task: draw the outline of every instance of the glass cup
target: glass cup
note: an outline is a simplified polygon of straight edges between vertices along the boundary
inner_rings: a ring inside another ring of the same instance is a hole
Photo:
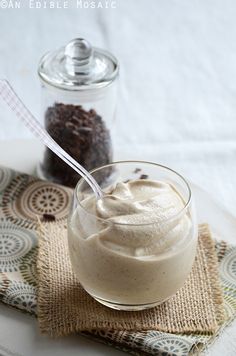
[[[99,217],[83,203],[93,194],[85,179],[80,179],[75,189],[72,207],[68,221],[68,237],[70,257],[73,269],[84,289],[97,301],[111,308],[121,310],[141,310],[158,305],[172,296],[182,287],[190,272],[195,259],[197,243],[197,226],[192,195],[189,185],[181,175],[169,168],[151,162],[133,161],[120,161],[93,170],[92,174],[99,183],[104,191],[108,191],[119,182],[125,182],[136,179],[147,179],[169,183],[179,195],[183,201],[182,208],[166,219],[162,219],[161,223],[156,221],[145,222],[139,221],[135,224],[125,224],[115,223]],[[144,255],[140,254],[140,248],[149,248],[149,253]],[[127,253],[130,249],[136,252],[131,254]],[[122,239],[123,246],[119,246]]]

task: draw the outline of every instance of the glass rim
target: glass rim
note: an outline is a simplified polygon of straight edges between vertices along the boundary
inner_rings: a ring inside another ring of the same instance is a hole
[[[188,196],[186,203],[184,200],[184,206],[176,213],[166,219],[162,221],[160,225],[174,219],[183,214],[184,211],[188,209],[192,200],[192,192],[189,184],[185,178],[180,174],[174,170],[164,165],[149,161],[135,160],[122,160],[118,161],[115,161],[109,164],[101,166],[89,171],[90,175],[100,170],[119,164],[129,164],[133,163],[146,164],[162,168],[173,173],[179,177],[184,183],[187,188]],[[85,209],[85,208],[81,203],[81,201],[78,196],[78,191],[79,185],[86,181],[82,176],[77,183],[74,189],[74,195],[79,205],[87,214],[91,216],[97,220],[107,224],[121,226],[147,226],[157,224],[157,221],[153,221],[146,223],[120,223],[108,220],[108,219],[101,218],[89,211]]]

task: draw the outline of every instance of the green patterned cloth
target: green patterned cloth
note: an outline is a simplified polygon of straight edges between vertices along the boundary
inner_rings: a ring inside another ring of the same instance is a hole
[[[66,219],[72,193],[70,189],[39,180],[25,174],[21,174],[12,170],[0,166],[0,298],[2,302],[31,314],[37,316],[37,272],[36,268],[37,254],[37,218],[46,219],[48,214],[55,216],[56,220]],[[185,356],[203,350],[215,339],[217,335],[177,335],[149,330],[148,332],[104,331],[90,330],[92,332],[83,334],[96,340],[108,344],[135,355]],[[224,294],[225,308],[227,319],[217,334],[236,316],[236,246],[231,246],[222,241],[215,244],[219,265],[219,270]]]

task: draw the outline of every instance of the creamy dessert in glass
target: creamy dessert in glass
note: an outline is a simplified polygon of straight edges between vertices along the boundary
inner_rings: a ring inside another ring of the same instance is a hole
[[[191,191],[187,182],[181,175],[166,167],[152,163],[136,161],[121,161],[97,169],[92,172],[95,179],[100,183],[105,194],[104,198],[97,200],[86,182],[82,178],[78,183],[74,193],[73,204],[68,222],[68,237],[70,257],[73,269],[83,287],[91,296],[104,305],[121,310],[140,310],[156,306],[171,297],[182,287],[190,272],[195,259],[197,242],[197,227]]]

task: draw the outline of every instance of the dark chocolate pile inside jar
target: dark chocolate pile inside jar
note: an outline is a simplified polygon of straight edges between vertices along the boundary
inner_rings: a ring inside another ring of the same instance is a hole
[[[88,170],[111,163],[112,157],[112,151],[110,134],[101,116],[100,117],[94,109],[87,111],[80,105],[69,105],[57,103],[53,106],[48,108],[45,115],[45,126],[47,131],[58,144],[70,155],[84,167]],[[50,150],[46,148],[42,169],[46,178],[70,187],[74,187],[78,181],[80,177],[77,173]]]

